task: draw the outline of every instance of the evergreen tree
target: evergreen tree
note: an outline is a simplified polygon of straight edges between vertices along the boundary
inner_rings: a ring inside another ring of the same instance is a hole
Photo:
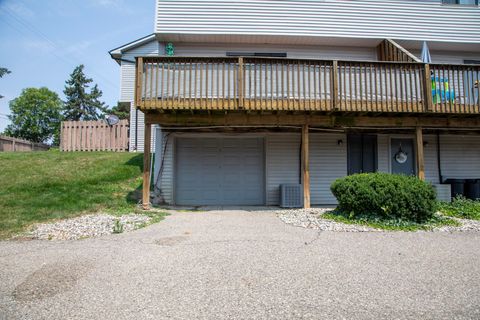
[[[117,105],[110,109],[109,109],[107,113],[110,114],[118,116],[119,119],[129,119],[130,107],[130,103],[122,102],[118,102]]]
[[[102,92],[96,83],[89,92],[88,90],[93,80],[85,75],[84,71],[84,65],[79,65],[74,70],[70,76],[70,79],[66,81],[64,92],[66,99],[63,115],[66,120],[74,121],[83,120],[98,120],[106,110],[105,103],[100,100]]]

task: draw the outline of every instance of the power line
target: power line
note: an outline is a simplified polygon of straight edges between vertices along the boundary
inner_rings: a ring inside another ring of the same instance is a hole
[[[76,61],[72,60],[73,56],[66,57],[59,54],[61,48],[47,36],[39,30],[29,23],[20,17],[15,14],[10,8],[4,7],[5,11],[4,12],[14,19],[27,30],[35,34],[45,40],[53,49],[52,54],[54,55],[68,64],[75,64],[79,63],[82,64],[82,62],[75,58]],[[102,75],[95,72],[90,72],[99,78],[103,79],[106,83],[106,84],[111,86],[112,88],[117,89],[117,85],[112,82],[106,77]],[[20,32],[20,30],[16,28],[11,24],[7,22],[13,28]]]

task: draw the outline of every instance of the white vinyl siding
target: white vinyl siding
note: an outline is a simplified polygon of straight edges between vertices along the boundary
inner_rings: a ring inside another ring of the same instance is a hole
[[[336,179],[347,175],[347,142],[345,134],[314,133],[312,132],[309,137],[310,139],[310,174],[311,196],[311,205],[335,205],[337,202],[330,190],[331,183]],[[339,144],[339,139],[343,142]]]
[[[435,184],[441,183],[440,182],[438,171],[437,150],[437,140],[436,135],[424,135],[424,151],[425,173],[425,180]]]
[[[289,184],[300,184],[300,146],[301,140],[300,133],[284,134],[278,134],[271,134],[266,136],[266,185],[267,191],[266,195],[267,201],[267,205],[278,205],[280,202],[280,184],[288,183]]]
[[[346,134],[339,134],[310,132],[310,167],[311,189],[311,204],[316,205],[336,205],[336,200],[330,191],[330,185],[335,179],[347,175],[347,147]],[[279,205],[280,199],[279,188],[282,183],[300,183],[300,133],[271,133],[258,135],[252,134],[244,135],[250,137],[265,137],[265,171],[266,205]],[[462,135],[440,134],[442,172],[444,179],[451,178],[480,178],[480,135]],[[164,158],[164,163],[161,177],[157,179],[156,187],[161,190],[161,195],[166,203],[173,204],[174,198],[174,136],[183,136],[179,134],[170,134]],[[436,135],[429,134],[424,136],[425,148],[424,146],[426,180],[434,184],[439,184]],[[414,138],[414,134],[379,134],[377,139],[378,143],[378,172],[390,172],[390,138]],[[197,138],[207,137],[207,134],[196,134]],[[165,136],[162,143],[167,143]],[[160,159],[154,161],[159,164]],[[160,157],[161,152],[155,156]],[[343,143],[339,144],[340,139]]]
[[[480,61],[480,53],[468,52],[449,52],[430,50],[432,61],[432,63],[449,64],[463,64],[465,60],[473,60]],[[418,57],[421,57],[421,51],[412,50],[412,53]]]
[[[156,130],[157,139],[159,138],[158,135],[162,134],[162,148],[159,153],[155,153],[155,169],[154,178],[155,192],[159,193],[164,202],[169,204],[173,204],[174,194],[173,196],[174,178],[174,135],[166,133],[161,132],[160,130]],[[158,175],[161,168],[161,176]],[[163,161],[163,168],[162,165],[162,159]]]
[[[326,0],[322,1],[302,0],[195,0],[157,0],[155,32],[160,34],[195,35],[254,35],[312,37],[376,38],[377,39],[390,38],[394,39],[480,43],[480,9],[475,6],[446,6],[435,0],[410,1],[386,0],[388,1],[368,0],[351,1],[347,0]]]
[[[390,155],[389,157],[390,152],[389,143],[390,145],[390,140],[389,135],[382,134],[378,134],[380,135],[377,135],[377,168],[378,172],[382,172],[389,173],[390,171]]]
[[[161,45],[158,41],[154,40],[138,47],[130,50],[122,54],[122,58],[120,70],[121,79],[120,88],[120,102],[128,102],[131,104],[130,111],[130,151],[134,151],[143,152],[144,140],[144,114],[140,111],[137,112],[134,105],[135,79],[135,57],[142,56],[158,56],[162,50]],[[138,119],[135,118],[138,113]],[[155,146],[152,142],[152,148]]]
[[[441,160],[442,174],[444,179],[453,178],[465,179],[472,178],[480,178],[480,135],[440,135],[441,155]]]
[[[349,47],[327,46],[317,46],[287,45],[244,44],[200,43],[175,43],[175,56],[185,56],[190,57],[194,56],[215,57],[225,56],[227,52],[266,52],[287,53],[287,58],[309,59],[338,60],[349,60],[372,61],[376,60],[376,51],[375,47]]]

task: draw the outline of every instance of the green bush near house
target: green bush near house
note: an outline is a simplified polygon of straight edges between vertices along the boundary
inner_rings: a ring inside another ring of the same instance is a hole
[[[339,204],[338,208],[343,214],[347,214],[352,218],[371,217],[389,220],[399,219],[407,221],[422,222],[426,221],[432,218],[437,209],[436,193],[432,185],[417,178],[412,176],[399,175],[383,173],[366,173],[352,175],[335,180],[331,186],[331,191],[337,199]]]
[[[442,202],[439,206],[439,210],[445,215],[459,218],[480,220],[480,200],[471,200],[461,196],[457,196],[459,197],[454,198],[451,203]]]

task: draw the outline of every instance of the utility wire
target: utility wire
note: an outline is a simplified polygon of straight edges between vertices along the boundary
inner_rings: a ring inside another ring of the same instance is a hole
[[[73,60],[70,58],[76,58],[72,56],[67,57],[63,55],[63,56],[57,53],[61,51],[61,48],[47,36],[31,24],[20,17],[14,13],[10,8],[4,7],[4,12],[6,13],[26,29],[31,32],[45,40],[54,50],[52,52],[56,57],[62,60],[68,64],[72,64],[83,63],[77,59]],[[106,83],[112,87],[112,88],[117,89],[117,86],[106,77],[102,75],[95,72],[90,72],[99,78],[103,79]],[[3,20],[8,24],[16,30],[25,35],[26,34],[22,32],[17,28],[16,28],[6,20]]]

